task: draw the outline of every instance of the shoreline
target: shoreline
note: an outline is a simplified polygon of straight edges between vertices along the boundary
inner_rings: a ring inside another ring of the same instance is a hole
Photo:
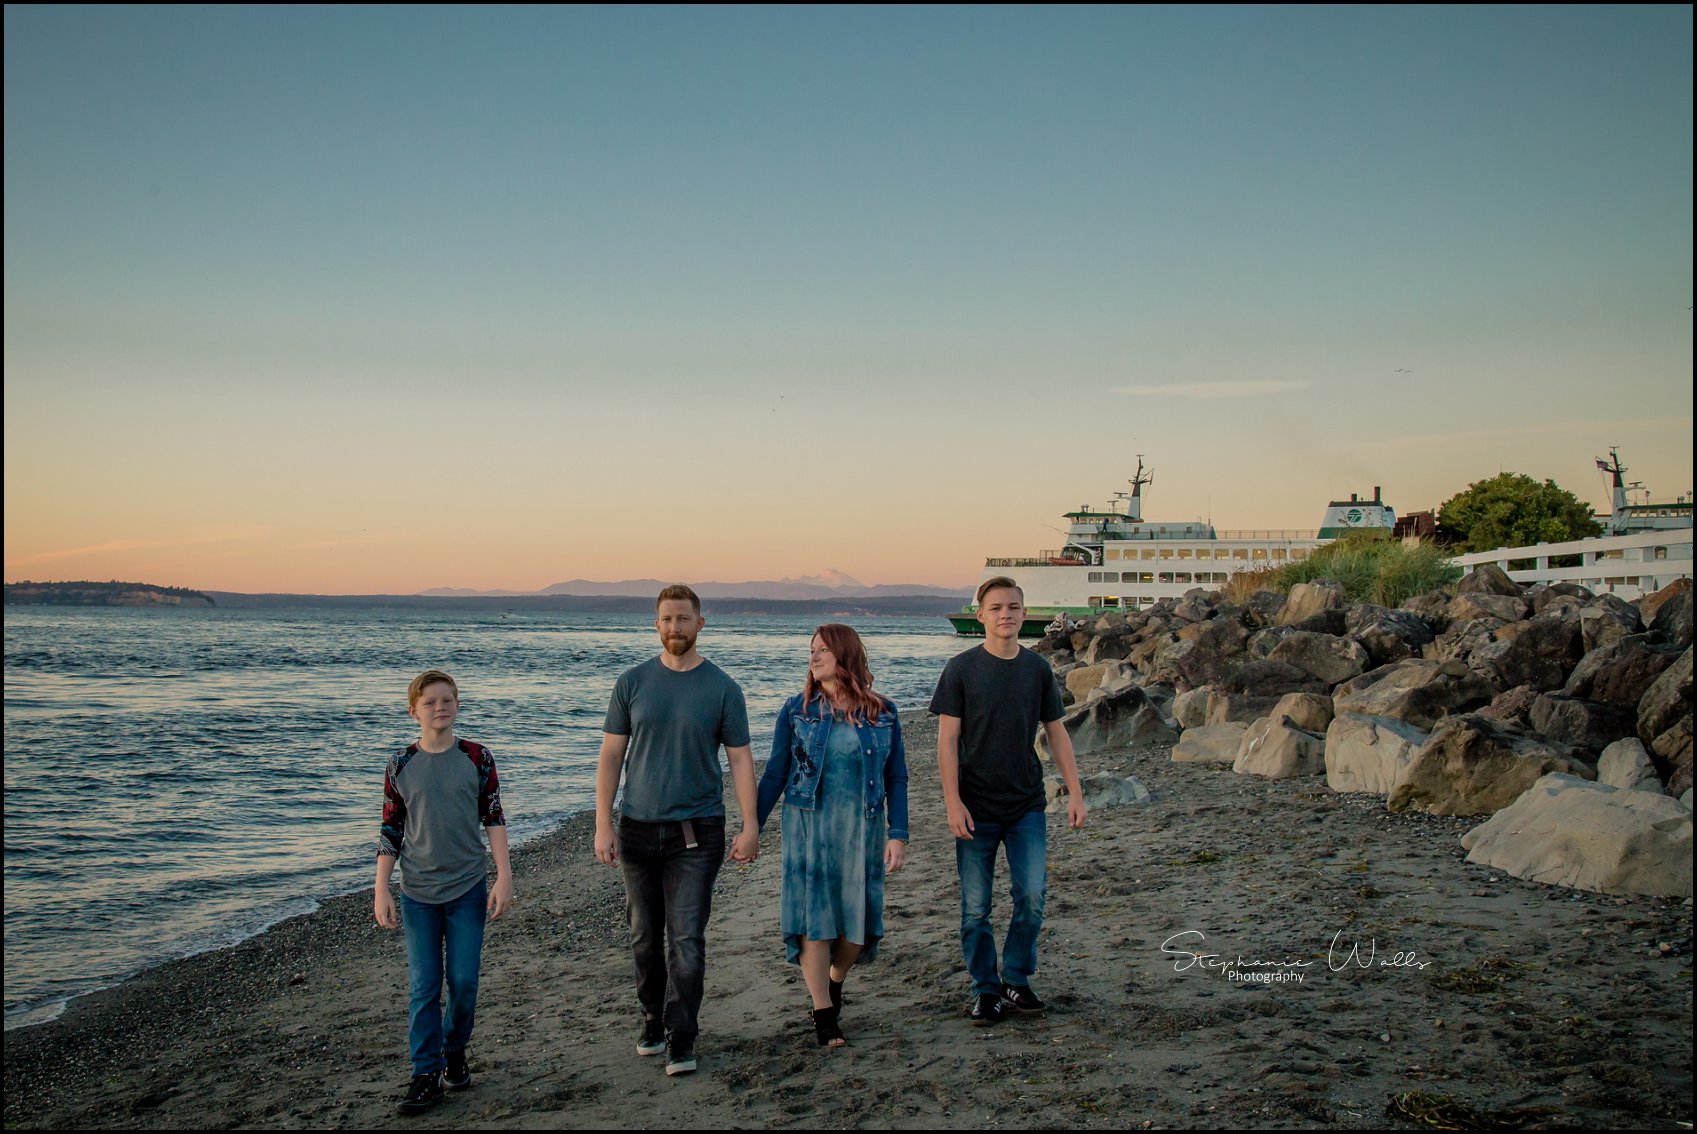
[[[769,821],[758,863],[721,871],[710,929],[699,1073],[675,1081],[631,1051],[637,1021],[619,873],[592,861],[593,815],[581,812],[513,850],[517,907],[489,930],[471,1062],[476,1085],[415,1120],[392,1111],[406,1080],[405,963],[400,934],[376,928],[363,890],[332,898],[237,945],[156,966],[109,989],[77,997],[57,1019],[7,1032],[5,1122],[27,1127],[753,1126],[1299,1126],[1341,1129],[1383,1127],[1391,1099],[1415,1090],[1530,1126],[1667,1127],[1691,1119],[1691,904],[1593,894],[1529,884],[1465,862],[1457,839],[1472,821],[1386,812],[1379,798],[1336,795],[1308,780],[1273,781],[1172,761],[1167,746],[1088,756],[1082,771],[1136,775],[1154,795],[1148,804],[1095,811],[1083,832],[1049,824],[1049,904],[1035,985],[1050,1012],[977,1029],[966,1022],[952,844],[943,821],[930,718],[907,712],[913,838],[908,867],[889,881],[883,956],[851,977],[842,1023],[854,1046],[830,1053],[814,1047],[797,970],[784,964],[776,911],[782,837]],[[1280,983],[1242,978],[1276,971],[1304,978]],[[1427,964],[1386,965],[1399,951]]]

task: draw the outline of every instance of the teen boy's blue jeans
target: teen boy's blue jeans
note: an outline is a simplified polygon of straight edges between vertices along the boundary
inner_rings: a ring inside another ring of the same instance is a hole
[[[414,1075],[431,1075],[446,1068],[445,1052],[464,1051],[472,1034],[479,979],[480,958],[487,910],[487,882],[481,879],[465,895],[442,904],[416,902],[402,893],[400,897],[409,971],[409,1041]],[[446,1021],[440,997],[446,983]]]
[[[1046,814],[1037,809],[1011,823],[1001,824],[975,820],[972,840],[956,839],[957,864],[961,895],[961,943],[974,995],[1001,994],[1003,984],[1028,986],[1037,966],[1037,939],[1043,923],[1046,882]],[[997,846],[1005,846],[1010,878],[1013,910],[1003,948],[1000,973],[998,978],[997,953],[989,918]]]
[[[646,1019],[663,1021],[668,1033],[692,1037],[699,1032],[698,1015],[703,996],[705,964],[705,930],[710,913],[713,885],[726,853],[724,817],[697,818],[690,821],[697,845],[690,848],[680,822],[647,822],[621,817],[618,829],[618,847],[627,893],[627,908],[641,1008]]]

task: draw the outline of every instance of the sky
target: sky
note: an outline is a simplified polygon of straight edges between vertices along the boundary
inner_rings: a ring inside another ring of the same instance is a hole
[[[1428,508],[1503,470],[1552,480],[1607,512],[1608,494],[1593,461],[1617,444],[1632,479],[1667,501],[1692,491],[1692,11],[1690,7],[1365,8],[105,8],[9,5],[4,10],[4,579],[112,579],[245,592],[406,593],[436,587],[538,589],[569,578],[770,579],[839,570],[864,582],[969,586],[985,560],[1057,547],[1063,511],[1107,501],[1146,460],[1145,519],[1210,518],[1219,528],[1317,528],[1327,500],[1380,488],[1399,514]]]

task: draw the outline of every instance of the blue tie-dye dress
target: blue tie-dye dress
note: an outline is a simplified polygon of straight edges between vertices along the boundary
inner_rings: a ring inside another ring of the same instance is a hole
[[[798,964],[802,939],[830,941],[840,937],[863,946],[857,964],[875,961],[883,931],[884,859],[887,831],[882,812],[867,819],[863,758],[855,726],[839,715],[833,719],[828,738],[816,810],[805,810],[786,802],[784,809],[781,923],[789,962]]]

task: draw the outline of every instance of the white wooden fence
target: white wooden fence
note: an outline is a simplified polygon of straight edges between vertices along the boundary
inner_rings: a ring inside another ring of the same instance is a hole
[[[1611,592],[1628,601],[1658,590],[1677,579],[1693,577],[1693,528],[1679,528],[1513,548],[1503,548],[1454,557],[1448,562],[1469,570],[1486,562],[1499,566],[1516,582],[1524,583],[1569,581],[1583,585],[1596,593]],[[1579,565],[1551,567],[1552,557],[1567,562],[1577,555]]]

